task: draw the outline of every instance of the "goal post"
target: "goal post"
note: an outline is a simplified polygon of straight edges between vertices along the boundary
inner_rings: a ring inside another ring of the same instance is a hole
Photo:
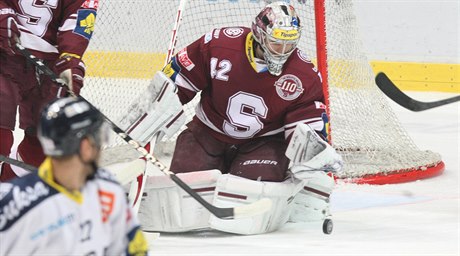
[[[443,171],[444,165],[439,154],[418,148],[403,127],[385,97],[375,85],[374,74],[364,53],[351,0],[291,0],[290,2],[296,9],[303,27],[299,48],[315,63],[322,75],[330,124],[329,130],[331,144],[343,156],[345,163],[340,179],[358,183],[380,184],[404,182],[435,176]],[[148,85],[155,72],[163,67],[169,50],[174,53],[215,28],[234,26],[243,26],[250,27],[254,18],[266,4],[265,0],[185,0],[156,1],[146,0],[128,1],[114,0],[100,2],[95,30],[84,60],[87,65],[87,76],[82,94],[112,120],[116,122],[131,103]],[[105,152],[112,152],[109,158],[123,161],[137,156],[135,151],[131,152],[122,140],[114,136]],[[185,108],[189,121],[193,115],[196,99]],[[160,144],[173,150],[174,138],[169,138]],[[177,26],[178,9],[180,10],[181,24]]]

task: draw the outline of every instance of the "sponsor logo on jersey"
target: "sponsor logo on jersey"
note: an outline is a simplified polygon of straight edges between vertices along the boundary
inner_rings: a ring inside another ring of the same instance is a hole
[[[86,0],[82,5],[81,7],[83,8],[87,8],[96,9],[98,8],[99,0]]]
[[[317,101],[314,102],[315,104],[316,109],[326,109],[326,106],[323,102]]]
[[[94,30],[94,28],[96,17],[96,12],[95,10],[87,9],[80,9],[82,10],[78,10],[77,21],[76,27],[74,28],[73,32],[86,38],[89,40],[91,37]]]
[[[195,65],[190,59],[187,52],[187,48],[185,48],[180,51],[179,51],[177,55],[178,57],[179,62],[189,71],[191,71],[195,66]]]
[[[62,217],[48,224],[44,227],[42,227],[35,231],[31,233],[30,238],[30,240],[35,240],[44,236],[46,236],[50,233],[59,229],[68,224],[72,223],[75,219],[75,218],[74,214],[69,214],[67,215]]]
[[[102,217],[102,221],[105,223],[114,210],[115,194],[111,192],[100,190],[98,192],[101,205]]]
[[[293,75],[289,74],[288,75],[284,75],[279,78],[275,83],[274,85],[278,94],[282,99],[290,101],[295,99],[299,97],[303,92],[304,90],[302,86],[302,84],[299,78]]]
[[[18,186],[14,186],[12,189],[12,196],[9,202],[5,203],[0,210],[0,230],[4,230],[3,229],[9,220],[10,221],[20,216],[23,210],[33,205],[33,203],[39,200],[43,197],[45,197],[50,193],[49,188],[45,186],[44,182],[38,182],[31,186],[26,186],[22,189]]]
[[[298,48],[297,53],[298,57],[302,60],[307,63],[311,63],[311,60],[309,60],[308,56],[302,51],[299,49]]]
[[[228,37],[231,38],[236,38],[242,35],[244,31],[242,28],[238,28],[236,27],[234,28],[228,28],[224,29],[223,33]]]

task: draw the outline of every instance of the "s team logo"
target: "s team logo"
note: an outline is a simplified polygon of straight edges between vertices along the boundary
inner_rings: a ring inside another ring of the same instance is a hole
[[[304,90],[301,83],[300,79],[293,75],[289,74],[288,75],[284,75],[277,80],[274,85],[276,89],[277,94],[283,99],[289,101],[293,100],[297,98],[302,94]]]
[[[228,28],[223,31],[223,32],[227,37],[232,38],[236,38],[242,35],[244,31],[242,28],[238,28],[234,27],[236,28]]]
[[[177,55],[178,57],[179,62],[189,71],[190,71],[194,68],[195,64],[191,61],[189,57],[188,58],[187,48],[185,48],[180,51],[179,51]]]

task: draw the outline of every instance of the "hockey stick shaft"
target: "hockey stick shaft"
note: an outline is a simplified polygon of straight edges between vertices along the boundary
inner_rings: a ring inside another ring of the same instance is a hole
[[[2,155],[0,155],[0,161],[4,161],[3,162],[16,166],[17,166],[28,171],[36,171],[37,169],[37,167],[30,165],[18,160]]]
[[[202,197],[179,178],[165,165],[151,154],[138,142],[133,139],[124,131],[115,124],[107,117],[99,111],[107,123],[109,123],[114,131],[124,140],[135,148],[146,160],[151,162],[155,166],[162,172],[172,179],[177,185],[185,191],[216,217],[224,219],[230,219],[242,217],[246,217],[263,213],[271,208],[271,201],[268,199],[262,199],[253,203],[254,204],[238,206],[233,208],[222,208],[214,206],[206,201]],[[26,59],[34,65],[41,71],[49,77],[60,86],[68,90],[67,85],[61,81],[53,71],[21,45],[17,42],[16,46],[19,52],[26,57]],[[82,99],[97,110],[92,104],[82,97],[78,96]],[[73,94],[73,93],[70,89],[68,93]]]
[[[182,19],[183,14],[187,0],[181,0],[179,4],[178,11],[177,11],[175,23],[172,32],[171,39],[170,43],[168,47],[168,52],[165,61],[165,65],[167,65],[171,59],[173,55],[177,41],[177,33],[179,29]]]
[[[422,111],[430,109],[452,103],[460,101],[460,96],[457,96],[437,101],[431,102],[423,102],[413,99],[401,91],[388,77],[385,73],[381,72],[377,74],[375,80],[377,85],[380,89],[383,92],[391,99],[403,107],[412,111]]]

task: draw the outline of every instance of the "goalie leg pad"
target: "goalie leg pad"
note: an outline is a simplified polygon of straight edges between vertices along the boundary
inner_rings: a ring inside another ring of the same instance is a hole
[[[330,203],[329,199],[335,184],[334,178],[321,171],[312,171],[304,173],[310,176],[303,179],[304,185],[300,192],[295,195],[293,202],[293,206],[289,220],[292,222],[304,222],[322,220],[331,215],[329,208]]]
[[[138,215],[140,221],[144,231],[177,232],[182,232],[205,228],[209,227],[209,219],[210,213],[205,208],[178,186],[167,176],[152,176],[147,179],[145,190],[145,196],[142,200]],[[209,170],[194,172],[177,174],[177,176],[193,189],[208,202],[212,202],[216,183],[221,174],[219,170]]]
[[[295,179],[289,179],[282,182],[264,182],[251,180],[229,174],[224,174],[218,180],[214,198],[213,205],[220,207],[233,207],[254,202],[262,198],[268,198],[272,200],[272,207],[269,211],[262,214],[247,218],[235,219],[220,219],[214,216],[210,216],[210,224],[211,228],[222,231],[237,234],[248,235],[272,232],[278,229],[288,221],[293,196],[302,188],[303,182]]]

